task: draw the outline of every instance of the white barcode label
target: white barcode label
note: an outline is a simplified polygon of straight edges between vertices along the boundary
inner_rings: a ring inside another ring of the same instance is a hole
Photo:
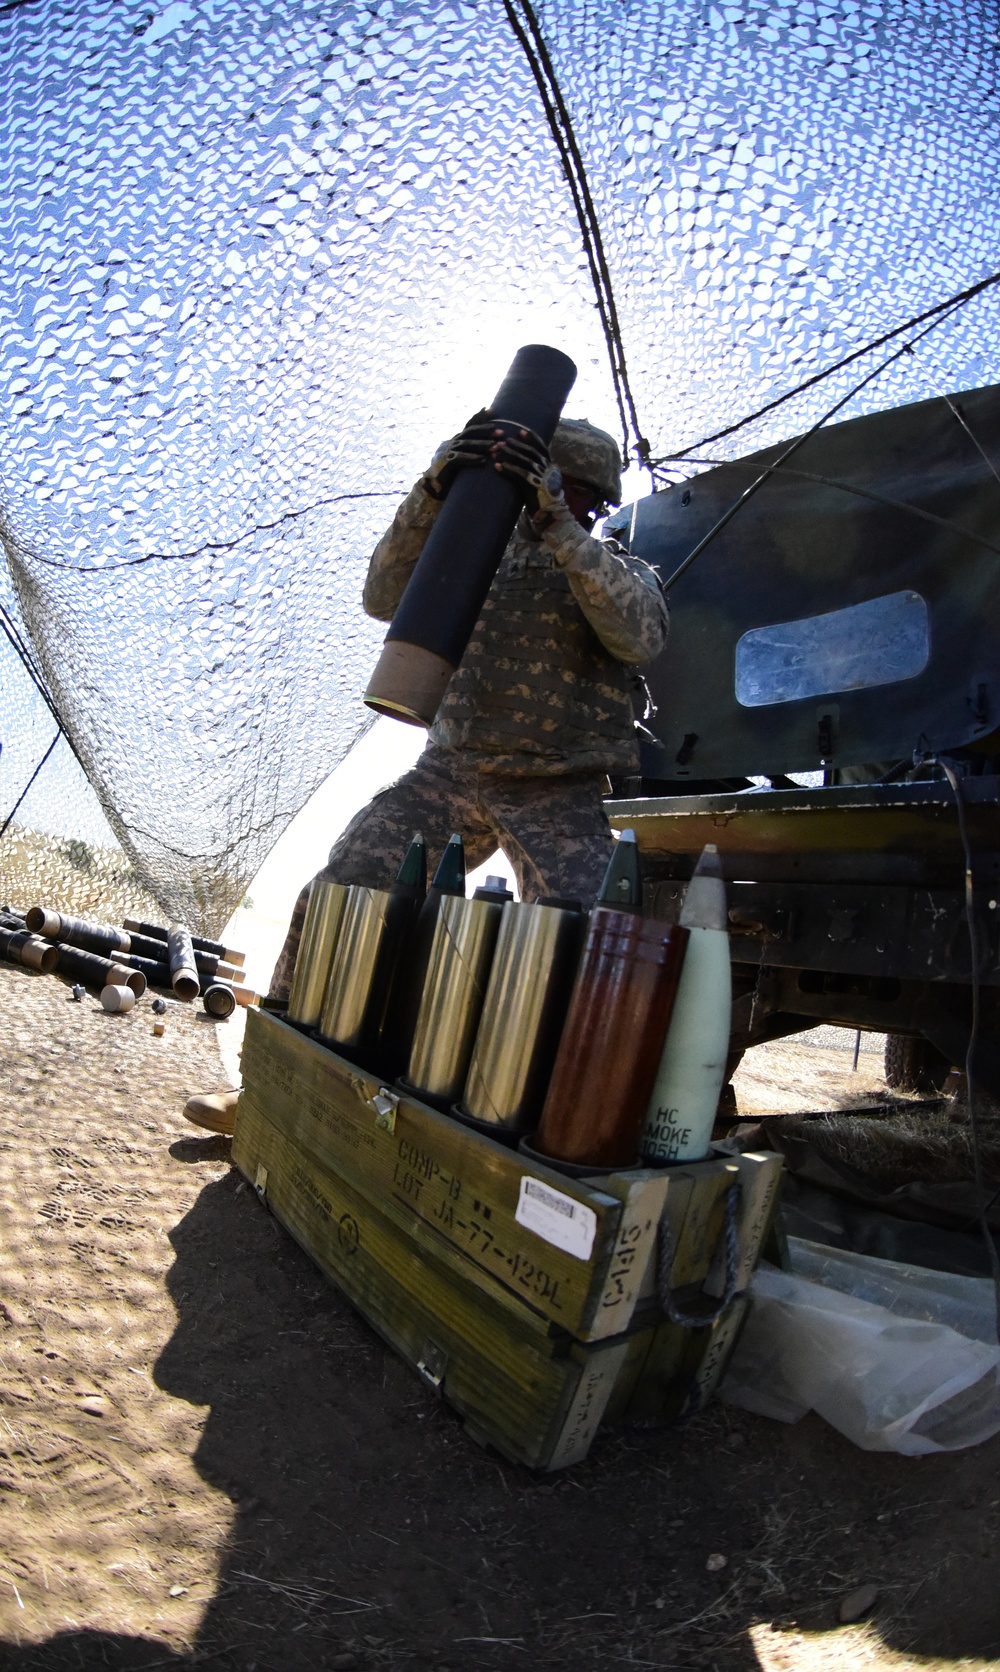
[[[597,1222],[595,1212],[588,1206],[530,1176],[521,1177],[519,1199],[515,1215],[517,1222],[558,1248],[582,1260],[589,1259],[594,1244]]]

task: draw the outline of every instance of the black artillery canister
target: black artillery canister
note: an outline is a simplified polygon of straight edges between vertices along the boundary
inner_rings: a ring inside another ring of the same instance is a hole
[[[155,960],[133,952],[118,955],[117,961],[143,973],[151,987],[158,987],[171,990],[171,978],[169,964],[163,959]],[[164,944],[164,954],[166,949]]]
[[[245,961],[244,953],[197,935],[191,935],[192,948],[197,952],[211,954],[229,963],[242,967]],[[168,928],[129,918],[124,919],[124,930],[156,940],[165,946],[169,933]],[[158,956],[166,957],[165,951]]]
[[[105,958],[113,958],[118,951],[129,951],[130,937],[125,930],[73,918],[37,905],[27,912],[25,920],[28,929],[46,938],[77,947]]]
[[[173,986],[170,965],[162,960],[153,960],[134,953],[120,955],[119,962],[134,970],[139,971],[144,975],[149,986],[169,992],[173,990]],[[211,990],[233,992],[235,1002],[240,1002],[238,996],[243,989],[234,987],[212,975],[199,973],[199,991],[204,998]],[[213,1015],[220,1011],[211,1011]]]
[[[201,978],[218,976],[224,981],[243,981],[243,972],[215,955],[200,951],[192,938],[192,943],[195,966]],[[166,941],[130,931],[130,951],[148,960],[159,963],[166,958]]]
[[[142,973],[137,970],[128,954],[118,952],[112,960],[84,950],[76,946],[53,943],[57,954],[56,973],[99,991],[108,985],[121,984],[121,978],[113,972],[125,969],[135,970],[136,980],[131,985],[139,997],[145,989],[146,982]]]
[[[489,465],[460,471],[450,488],[399,603],[364,700],[374,710],[417,725],[431,725],[448,682],[461,661],[524,502],[526,487],[505,477]],[[509,432],[528,427],[548,445],[576,376],[576,366],[566,355],[543,344],[520,348],[489,410],[491,420]]]
[[[189,931],[182,924],[175,924],[170,929],[166,944],[171,977],[171,985],[176,996],[185,1002],[192,1002],[200,993],[200,981]]]
[[[130,951],[140,956],[158,962],[166,959],[166,938],[155,938],[133,931],[129,931]]]
[[[51,973],[56,967],[58,954],[56,946],[22,929],[9,930],[0,927],[0,958],[12,963],[44,973]]]
[[[203,990],[203,999],[205,1011],[212,1016],[218,1019],[226,1019],[232,1014],[236,1007],[236,999],[232,987],[220,983],[210,985]]]

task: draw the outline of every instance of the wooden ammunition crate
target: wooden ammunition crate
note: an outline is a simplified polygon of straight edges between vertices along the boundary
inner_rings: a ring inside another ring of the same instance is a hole
[[[735,1339],[735,1329],[680,1330],[665,1324],[655,1296],[653,1271],[660,1219],[668,1216],[674,1241],[673,1286],[692,1297],[717,1285],[716,1255],[727,1187],[743,1172],[743,1264],[752,1269],[780,1170],[779,1158],[718,1158],[684,1169],[634,1171],[582,1182],[536,1164],[407,1095],[400,1094],[268,1011],[249,1011],[243,1056],[243,1086],[233,1146],[234,1159],[276,1216],[381,1334],[463,1414],[468,1429],[517,1461],[554,1470],[584,1457],[600,1421],[627,1414],[648,1419],[668,1410],[682,1386],[706,1394],[721,1374],[727,1354],[711,1344]],[[753,1218],[755,1248],[746,1243]],[[737,1302],[726,1318],[742,1316]]]

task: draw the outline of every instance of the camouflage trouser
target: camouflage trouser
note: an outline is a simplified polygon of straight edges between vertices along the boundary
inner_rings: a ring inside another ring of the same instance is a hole
[[[467,867],[475,870],[500,847],[512,866],[523,901],[550,895],[579,899],[586,908],[593,904],[612,849],[612,837],[603,806],[605,776],[596,772],[550,777],[525,777],[482,771],[475,756],[429,744],[413,768],[373,798],[351,821],[332,849],[326,867],[314,878],[386,888],[393,882],[413,833],[419,830],[425,839],[431,876],[450,835],[457,830],[464,838]],[[270,996],[287,998],[311,884],[301,890],[271,982]]]

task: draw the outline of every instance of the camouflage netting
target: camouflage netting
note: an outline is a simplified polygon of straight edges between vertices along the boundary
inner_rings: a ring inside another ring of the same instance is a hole
[[[490,395],[518,343],[544,339],[568,350],[582,368],[568,411],[615,426],[608,361],[573,206],[532,72],[503,5],[177,0],[159,12],[121,0],[36,0],[0,7],[0,247],[0,464],[4,549],[0,602],[65,730],[0,843],[0,893],[30,900],[59,857],[78,910],[153,894],[165,911],[217,932],[282,829],[366,727],[359,697],[383,631],[360,613],[366,557],[395,500],[439,441]],[[959,0],[710,5],[691,0],[552,0],[535,10],[576,131],[604,241],[641,430],[655,458],[677,453],[983,275],[997,264],[997,10]],[[998,379],[998,292],[988,291],[949,319],[864,392],[847,414]],[[0,658],[0,824],[6,819],[57,731],[52,714],[5,639]],[[877,362],[869,356],[706,453],[729,457],[804,427]]]

